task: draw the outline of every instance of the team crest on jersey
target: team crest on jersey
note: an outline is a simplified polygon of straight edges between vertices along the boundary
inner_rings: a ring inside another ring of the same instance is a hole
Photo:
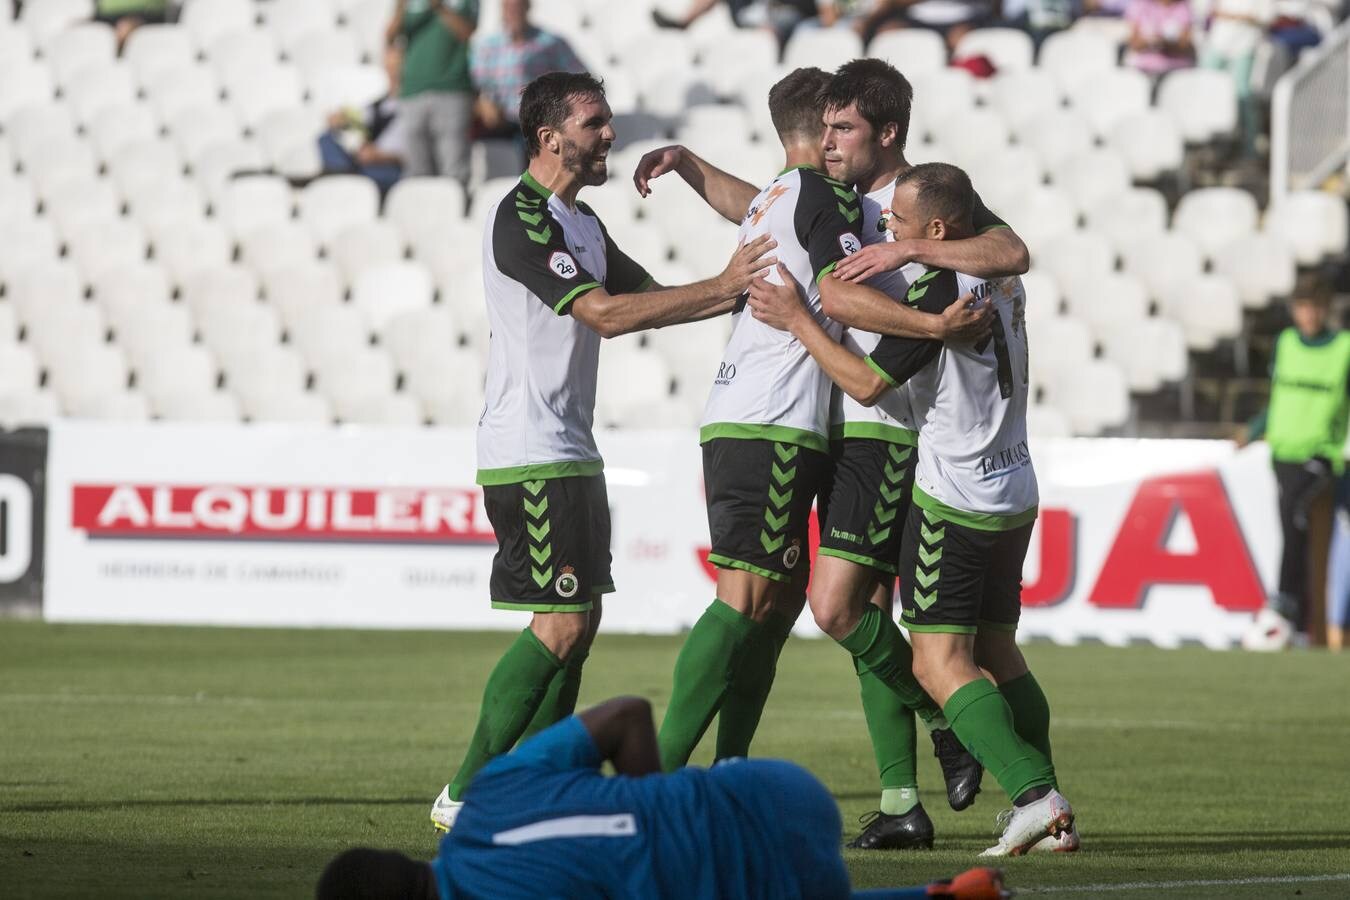
[[[573,567],[563,567],[561,573],[555,582],[554,588],[558,596],[566,599],[575,596],[579,588],[579,579],[575,576]]]
[[[846,255],[851,255],[858,252],[861,248],[861,243],[859,238],[853,233],[844,233],[839,236],[839,243],[841,247]]]
[[[568,280],[575,278],[578,273],[578,267],[571,255],[562,251],[557,251],[550,256],[549,267],[558,277]]]
[[[794,541],[784,552],[782,556],[784,567],[790,570],[794,568],[799,560],[801,552],[798,541]]]

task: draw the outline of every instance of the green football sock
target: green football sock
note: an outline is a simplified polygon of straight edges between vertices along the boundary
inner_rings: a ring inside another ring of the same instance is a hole
[[[903,788],[889,788],[883,789],[880,803],[880,812],[887,815],[903,815],[909,812],[917,806],[919,802],[917,787],[905,787]]]
[[[574,713],[581,683],[583,667],[589,652],[573,652],[562,668],[554,675],[536,713],[519,739],[524,740]]]
[[[748,638],[758,627],[756,623],[720,600],[715,599],[691,630],[682,647],[675,666],[671,699],[659,732],[658,741],[664,770],[671,771],[684,765],[720,708],[734,674],[738,669],[743,648]]]
[[[451,800],[460,800],[473,777],[490,759],[507,751],[516,743],[537,712],[555,677],[562,672],[563,664],[537,637],[530,629],[526,628],[507,650],[491,673],[486,684],[478,722],[461,766],[448,788]]]
[[[777,660],[790,634],[793,622],[784,616],[773,613],[746,640],[740,661],[719,710],[716,743],[716,760],[747,756],[775,677]]]
[[[837,642],[862,666],[872,673],[896,693],[907,708],[914,710],[927,725],[942,713],[937,705],[923,690],[912,674],[912,651],[895,623],[876,606],[869,604],[853,631]],[[930,728],[943,726],[934,724]]]
[[[953,693],[943,709],[959,740],[981,764],[995,777],[1010,799],[1014,800],[1029,788],[1054,785],[1055,781],[1054,769],[1049,759],[1035,747],[1019,736],[1014,726],[1013,712],[997,688],[985,678],[979,678],[963,686]]]
[[[1028,672],[1024,675],[998,686],[999,690],[1012,711],[1015,730],[1020,737],[1039,751],[1053,764],[1053,759],[1049,735],[1050,711],[1047,699],[1032,673]]]
[[[854,663],[858,677],[863,710],[879,772],[882,791],[882,812],[888,812],[886,806],[894,800],[894,791],[905,789],[917,789],[916,758],[916,727],[913,713],[888,686],[866,668],[855,658]],[[909,806],[892,814],[900,814],[913,807]]]

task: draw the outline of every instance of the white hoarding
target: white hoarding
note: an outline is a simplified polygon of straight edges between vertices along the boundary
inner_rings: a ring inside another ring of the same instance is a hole
[[[474,478],[472,430],[58,423],[51,432],[48,467],[45,614],[49,620],[396,628],[516,628],[525,615],[489,609],[488,578],[495,545]],[[1225,442],[1065,440],[1032,445],[1042,488],[1042,513],[1027,564],[1022,634],[1068,642],[1088,638],[1173,644],[1187,639],[1225,647],[1238,638],[1275,574],[1279,544],[1273,481],[1262,449],[1237,452]],[[661,633],[689,627],[714,595],[696,434],[673,431],[602,434],[614,528],[614,573],[619,592],[605,599],[606,630]],[[806,615],[798,630],[814,631]]]

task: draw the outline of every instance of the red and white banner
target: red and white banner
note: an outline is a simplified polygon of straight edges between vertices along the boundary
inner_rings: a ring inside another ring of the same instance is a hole
[[[495,543],[475,484],[473,431],[410,429],[59,423],[51,431],[48,462],[45,615],[50,620],[415,628],[517,628],[525,615],[490,610],[487,583]],[[1230,644],[1237,640],[1275,576],[1279,543],[1274,486],[1263,448],[1237,452],[1226,442],[1103,440],[1068,440],[1033,443],[1043,507],[1027,563],[1022,634],[1070,641]],[[606,630],[661,633],[688,628],[713,596],[698,440],[692,431],[607,433],[601,437],[613,516],[615,593],[605,599]],[[807,614],[798,631],[815,631]]]

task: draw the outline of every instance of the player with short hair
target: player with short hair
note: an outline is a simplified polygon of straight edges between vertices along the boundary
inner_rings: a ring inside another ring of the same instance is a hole
[[[780,760],[737,760],[708,769],[690,768],[662,775],[650,705],[639,697],[619,697],[561,721],[486,766],[465,795],[466,804],[455,828],[441,841],[437,858],[424,864],[392,851],[350,849],[329,862],[317,885],[317,900],[453,900],[457,898],[683,898],[855,900],[993,900],[1004,895],[1001,874],[991,869],[973,869],[953,879],[919,887],[850,891],[848,874],[839,851],[840,821],[837,806],[826,788],[805,769]],[[607,778],[600,769],[611,762],[616,774]]]
[[[799,609],[807,572],[807,528],[812,503],[829,475],[828,437],[830,382],[795,339],[739,315],[708,400],[700,431],[712,542],[709,559],[718,569],[716,598],[692,629],[677,660],[671,700],[660,731],[662,757],[667,770],[684,765],[735,681],[756,675],[771,682],[773,655],[757,647],[782,643]],[[861,216],[853,190],[821,174],[822,91],[831,76],[818,69],[797,69],[770,89],[770,112],[786,154],[786,169],[748,202],[741,226],[741,240],[772,234],[785,269],[807,287],[807,304],[818,305],[817,287],[847,255],[861,248],[856,226]],[[941,336],[976,318],[957,308],[960,321],[910,314],[905,333]],[[918,698],[922,694],[908,672],[908,658],[893,660],[879,649],[875,657]],[[822,316],[823,328],[838,329]]]
[[[607,177],[606,156],[615,137],[601,82],[586,74],[550,73],[532,81],[523,92],[520,114],[530,161],[518,184],[489,210],[483,244],[485,293],[492,333],[487,369],[485,409],[478,426],[478,483],[483,486],[485,509],[500,542],[489,583],[493,608],[532,611],[531,623],[504,654],[487,681],[480,716],[464,761],[433,807],[431,820],[443,829],[452,825],[467,783],[488,759],[509,749],[517,740],[570,714],[575,704],[583,665],[600,620],[600,595],[614,589],[610,573],[610,522],[602,460],[592,433],[600,339],[727,312],[755,273],[773,258],[763,256],[773,245],[767,238],[742,244],[719,276],[683,287],[659,289],[645,271],[621,251],[593,210],[575,199],[582,186],[603,184]]]
[[[1021,571],[1038,507],[1037,486],[1026,435],[1028,353],[1024,317],[1026,298],[1019,278],[987,280],[941,268],[915,265],[907,273],[911,280],[906,305],[937,313],[972,295],[993,310],[992,334],[972,344],[884,336],[863,359],[814,325],[793,288],[758,278],[752,286],[750,303],[756,318],[797,335],[841,388],[868,407],[899,384],[910,383],[910,401],[920,434],[913,500],[905,526],[900,566],[910,577],[901,581],[902,617],[914,643],[914,672],[967,748],[993,773],[1014,804],[999,842],[984,855],[1018,855],[1032,849],[1077,850],[1072,809],[1059,793],[1050,756],[1048,704],[1011,706],[1001,688],[1035,682],[1014,639],[1020,612]],[[933,163],[911,168],[898,175],[887,227],[898,239],[958,240],[974,232],[975,195],[966,174],[952,165]]]
[[[909,649],[892,620],[893,592],[904,520],[908,508],[917,435],[903,390],[889,392],[871,409],[836,394],[831,426],[834,478],[821,503],[821,543],[809,602],[818,625],[853,655],[881,781],[880,809],[869,815],[865,829],[850,845],[862,849],[888,849],[932,845],[933,825],[918,800],[913,707],[929,731],[948,784],[948,801],[955,810],[969,807],[979,789],[980,769],[952,735],[935,703],[912,693],[912,684],[898,688],[885,660],[903,657],[908,674]],[[859,353],[876,344],[882,331],[897,332],[909,311],[900,302],[909,287],[902,273],[888,271],[891,255],[876,256],[878,245],[906,253],[914,260],[961,265],[982,275],[1019,274],[1027,269],[1027,248],[1005,224],[981,205],[979,234],[963,241],[909,241],[900,245],[881,244],[890,237],[883,220],[895,177],[910,166],[904,155],[913,91],[904,76],[881,60],[852,60],[833,75],[824,91],[825,165],[832,178],[856,187],[861,197],[863,249],[844,260],[820,287],[825,308],[847,325],[842,340]],[[640,192],[665,171],[676,170],[716,209],[728,218],[753,187],[707,164],[683,147],[672,147],[647,154],[634,177]]]

